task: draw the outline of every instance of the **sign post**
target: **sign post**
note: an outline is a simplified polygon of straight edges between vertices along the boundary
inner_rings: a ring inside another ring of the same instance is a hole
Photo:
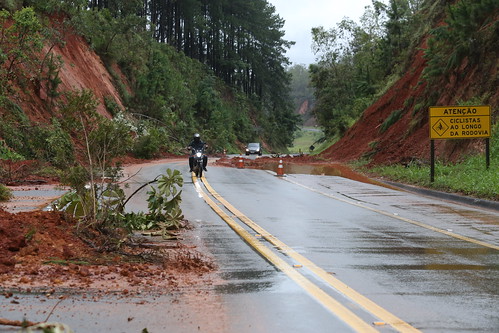
[[[488,138],[486,138],[486,168],[489,169],[490,165],[490,139]]]
[[[430,168],[430,180],[432,184],[434,182],[435,170],[435,156],[434,141],[436,141],[432,139],[431,141],[430,139],[430,151],[431,155],[430,160],[431,167]]]
[[[443,139],[461,139],[486,138],[486,167],[489,168],[490,162],[490,156],[489,139],[491,135],[491,115],[490,106],[435,106],[429,108],[430,119],[431,163],[431,173],[430,177],[432,183],[434,180],[434,140]]]

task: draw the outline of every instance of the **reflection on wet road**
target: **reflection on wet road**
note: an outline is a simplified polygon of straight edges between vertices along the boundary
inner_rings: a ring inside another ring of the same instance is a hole
[[[274,236],[327,272],[418,329],[425,331],[494,331],[499,325],[499,316],[495,310],[499,305],[499,250],[499,215],[495,212],[482,210],[426,198],[407,193],[355,182],[339,177],[303,175],[288,175],[286,182],[260,170],[241,170],[212,168],[206,178],[220,195]],[[312,278],[312,273],[306,271],[305,276]],[[358,307],[346,301],[349,307]],[[312,312],[305,308],[300,311]],[[381,330],[389,329],[385,325]]]
[[[15,299],[2,298],[2,318],[16,312],[16,320],[24,314],[42,321],[52,308],[51,320],[65,322],[77,332],[139,332],[145,327],[151,332],[364,332],[321,302],[321,297],[334,299],[340,309],[345,308],[374,330],[381,332],[403,331],[412,327],[423,332],[498,332],[499,325],[499,213],[424,197],[326,174],[320,170],[318,175],[294,174],[281,179],[264,170],[222,168],[209,166],[205,181],[220,195],[215,204],[231,219],[237,221],[255,243],[265,247],[279,259],[270,259],[250,246],[250,242],[242,238],[206,203],[189,174],[186,162],[145,167],[135,178],[130,190],[164,172],[167,167],[182,170],[184,177],[182,209],[185,216],[194,226],[191,237],[196,239],[197,248],[215,260],[219,270],[209,283],[190,287],[173,294],[162,295],[106,296],[96,299],[90,294],[72,294],[63,300],[35,295],[17,295]],[[127,204],[128,210],[145,210],[145,188],[143,196],[139,195]],[[384,310],[411,326],[395,328],[384,321],[389,319]],[[302,281],[308,280],[314,286],[309,291],[301,286]],[[326,295],[317,298],[311,291],[321,289]],[[245,218],[257,224],[261,229],[250,228]],[[235,208],[230,211],[219,198],[225,200]]]
[[[289,163],[283,165],[285,174],[300,174],[317,175],[338,176],[342,176],[341,171],[337,168],[331,166],[319,165],[294,164]],[[270,162],[262,165],[263,170],[276,170],[276,162]]]
[[[353,329],[360,332],[375,331],[371,325],[363,320],[356,314],[340,303],[336,298],[331,296],[303,274],[299,273],[295,268],[306,267],[311,272],[321,278],[323,282],[334,288],[338,292],[346,296],[355,303],[361,306],[376,318],[382,319],[383,323],[391,326],[401,332],[418,332],[413,328],[392,314],[381,308],[328,274],[313,263],[277,239],[257,224],[245,216],[213,190],[204,176],[202,182],[213,198],[206,195],[197,179],[193,177],[194,183],[198,192],[202,195],[208,205],[243,239],[254,249],[278,269],[284,273],[319,303]],[[220,208],[220,204],[247,226],[259,234],[254,236],[262,237],[272,245],[268,246],[261,243],[246,230],[233,218]],[[272,252],[272,246],[299,263],[292,266],[276,253]]]

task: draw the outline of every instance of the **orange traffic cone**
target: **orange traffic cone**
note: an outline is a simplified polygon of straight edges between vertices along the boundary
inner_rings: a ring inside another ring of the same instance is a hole
[[[282,160],[280,160],[279,163],[277,170],[277,172],[276,176],[281,177],[285,176],[284,175],[284,170]]]
[[[237,168],[240,169],[244,168],[244,164],[242,156],[240,154],[240,156],[239,160],[237,164]]]

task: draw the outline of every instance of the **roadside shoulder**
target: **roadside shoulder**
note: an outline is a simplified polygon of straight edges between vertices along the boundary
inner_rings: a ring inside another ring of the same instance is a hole
[[[384,180],[378,180],[381,182],[394,187],[411,192],[427,196],[455,202],[474,206],[492,210],[499,211],[499,202],[466,196],[450,193],[433,190],[400,183]]]

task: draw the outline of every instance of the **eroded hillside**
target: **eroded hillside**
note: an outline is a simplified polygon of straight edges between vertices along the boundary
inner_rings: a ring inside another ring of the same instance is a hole
[[[86,41],[80,36],[72,32],[65,32],[63,43],[55,45],[50,51],[54,57],[59,57],[62,61],[62,65],[58,73],[60,82],[57,88],[59,93],[74,91],[88,90],[92,92],[95,97],[99,102],[96,107],[98,113],[106,117],[111,117],[105,106],[105,99],[111,100],[120,107],[124,109],[123,103],[119,94],[113,83],[113,79],[99,56],[91,49]],[[20,106],[31,121],[46,123],[50,121],[53,112],[48,105],[49,101],[47,86],[42,85],[37,88],[35,84],[28,89],[23,89],[20,97],[16,102]],[[41,52],[48,53],[49,46],[47,44]],[[114,70],[119,73],[117,66]]]
[[[458,29],[456,25],[461,16],[471,16],[471,9],[462,5],[451,19],[442,14],[434,16],[438,18],[435,24],[440,30],[436,29],[422,36],[421,41],[414,49],[401,76],[387,91],[362,113],[361,117],[345,134],[338,142],[322,153],[324,157],[344,162],[361,159],[367,160],[372,165],[400,163],[404,164],[414,160],[424,163],[429,160],[430,150],[428,106],[463,105],[491,105],[493,125],[497,120],[499,96],[498,84],[499,52],[497,48],[498,14],[492,12],[478,13],[482,16],[470,27],[463,24],[459,27],[472,37],[463,41],[456,37],[452,42],[446,41],[444,37],[438,38],[438,34],[451,37]],[[485,140],[436,140],[437,157],[445,161],[455,161],[470,152],[483,153],[485,146]],[[435,49],[442,52],[430,58],[436,53]],[[463,44],[452,44],[459,42]]]

